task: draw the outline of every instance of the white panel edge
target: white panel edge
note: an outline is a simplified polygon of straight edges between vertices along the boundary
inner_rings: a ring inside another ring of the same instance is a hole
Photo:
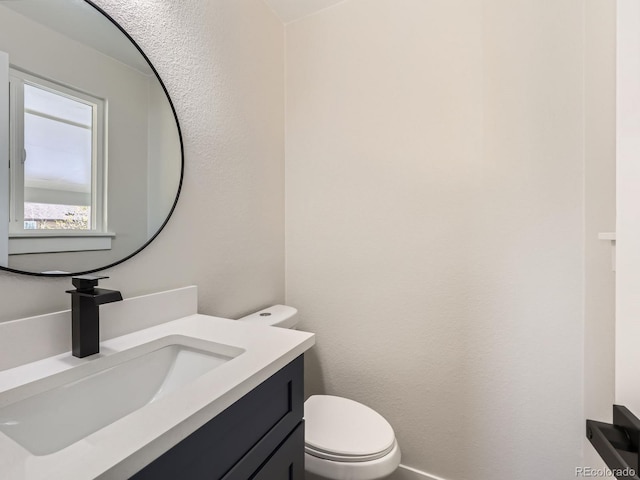
[[[606,240],[615,241],[616,239],[616,233],[614,232],[602,232],[598,234],[598,239],[602,240]]]
[[[9,56],[4,52],[0,51],[0,160],[0,191],[7,192],[9,187],[9,172],[8,168],[9,162]],[[0,266],[8,266],[8,239],[9,217],[9,195],[0,195]]]
[[[640,260],[640,211],[637,206],[637,186],[640,181],[640,164],[636,161],[640,150],[640,55],[640,3],[635,0],[617,0],[617,20],[616,147],[616,254],[618,261],[616,267],[616,347],[615,370],[615,401],[638,414],[640,410],[640,386],[637,381],[637,366],[640,361],[640,351],[636,348],[640,334]]]

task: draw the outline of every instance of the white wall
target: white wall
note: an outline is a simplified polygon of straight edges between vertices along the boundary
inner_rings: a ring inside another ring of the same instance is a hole
[[[324,392],[352,397],[380,411],[393,424],[403,451],[403,463],[450,480],[574,479],[576,467],[583,465],[584,395],[584,368],[585,253],[589,253],[589,274],[602,273],[603,257],[610,276],[609,249],[590,237],[586,247],[584,235],[612,227],[610,190],[598,183],[598,171],[611,179],[611,125],[607,125],[603,140],[585,140],[585,128],[594,133],[599,112],[610,122],[611,72],[591,72],[585,86],[586,44],[599,37],[598,8],[606,15],[603,50],[588,45],[610,66],[609,9],[579,1],[349,0],[287,26],[286,121],[286,254],[287,302],[300,309],[303,329],[318,332],[316,349],[308,356],[308,393]],[[611,338],[610,290],[600,311],[591,314],[590,343],[602,320],[606,342]],[[585,215],[585,193],[605,196],[604,212]],[[610,397],[611,371],[589,372],[606,380],[597,408]],[[589,185],[585,184],[585,149],[599,148],[589,158]],[[597,87],[605,87],[604,98],[585,102],[585,92],[598,96]],[[612,347],[604,345],[596,355],[609,356]],[[595,281],[586,290],[597,297]]]
[[[592,0],[586,2],[585,45],[585,309],[584,366],[584,418],[612,422],[612,406],[614,402],[615,316],[615,275],[612,262],[612,243],[598,239],[599,232],[615,232],[616,202],[615,162],[616,112],[616,13],[615,2]],[[596,468],[604,467],[602,460],[586,438],[584,438],[584,465]]]
[[[183,193],[174,216],[155,242],[135,258],[106,272],[112,278],[103,285],[123,290],[124,297],[192,284],[199,285],[200,312],[225,316],[241,315],[258,308],[283,301],[283,134],[283,27],[262,0],[197,0],[186,2],[175,0],[98,0],[97,4],[102,7],[128,30],[154,63],[172,95],[184,133],[186,170]],[[68,308],[69,279],[37,279],[0,272],[0,321]]]
[[[287,302],[300,308],[304,327],[318,332],[318,346],[308,355],[309,390],[347,395],[380,410],[396,428],[406,464],[452,480],[574,478],[574,467],[581,465],[584,411],[604,412],[610,393],[597,391],[597,378],[612,384],[607,368],[589,367],[583,347],[609,341],[607,294],[583,326],[583,310],[597,307],[582,295],[584,271],[587,294],[598,296],[598,281],[588,279],[610,265],[608,245],[591,242],[592,233],[610,228],[608,182],[611,171],[607,128],[599,129],[609,117],[610,82],[590,56],[607,60],[610,38],[597,19],[609,25],[611,10],[604,3],[573,0],[538,1],[404,0],[351,0],[287,27]],[[185,189],[174,216],[158,239],[137,257],[107,272],[113,278],[103,283],[130,296],[190,284],[199,284],[201,312],[231,317],[284,300],[284,201],[283,28],[260,0],[141,0],[100,0],[96,2],[122,23],[149,55],[172,94],[185,135]],[[30,278],[0,272],[0,321],[68,308],[68,280]],[[589,195],[602,195],[603,210],[590,213]],[[584,138],[586,132],[603,131],[601,141]],[[601,344],[598,355],[606,359],[610,348]]]

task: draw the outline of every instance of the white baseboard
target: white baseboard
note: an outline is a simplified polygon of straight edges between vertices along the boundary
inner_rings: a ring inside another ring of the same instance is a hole
[[[429,474],[407,466],[401,464],[394,474],[390,478],[390,480],[446,480],[442,478],[434,476]]]

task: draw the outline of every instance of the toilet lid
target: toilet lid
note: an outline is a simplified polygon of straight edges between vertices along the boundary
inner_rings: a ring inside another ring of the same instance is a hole
[[[392,450],[395,444],[395,437],[392,427],[382,416],[372,409],[355,401],[340,397],[325,395],[316,395],[309,398],[305,403],[305,441],[307,453],[319,457],[337,461],[365,461],[381,458]]]

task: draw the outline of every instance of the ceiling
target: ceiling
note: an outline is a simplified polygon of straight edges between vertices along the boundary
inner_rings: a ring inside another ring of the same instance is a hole
[[[83,0],[0,0],[0,6],[6,7],[70,38],[84,44],[133,68],[147,75],[151,76],[152,72],[147,62],[125,35],[120,32],[114,25]]]
[[[131,44],[127,38],[115,29],[111,23],[107,22],[82,0],[0,0],[0,5],[7,7],[40,23],[87,45],[148,75],[152,73],[145,60]],[[342,2],[346,0],[264,0],[283,22],[287,24]]]
[[[274,11],[285,24],[289,23],[317,12],[321,10],[339,3],[345,0],[264,0]]]

